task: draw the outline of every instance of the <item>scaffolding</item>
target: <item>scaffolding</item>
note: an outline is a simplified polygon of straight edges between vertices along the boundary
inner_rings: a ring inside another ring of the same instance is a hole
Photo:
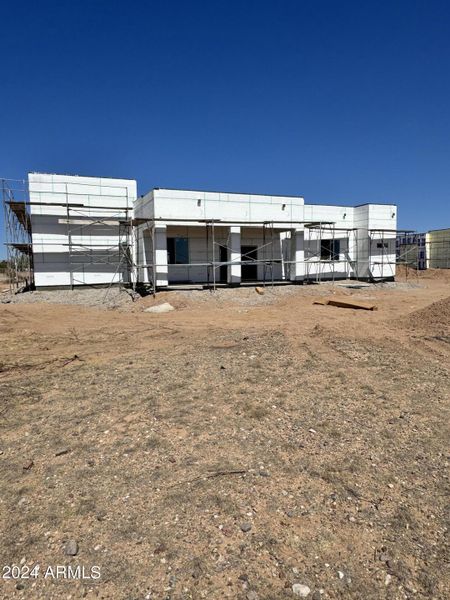
[[[105,206],[95,202],[95,197],[102,199],[101,194],[85,193],[73,193],[65,183],[65,191],[44,190],[33,192],[33,198],[48,193],[54,195],[60,202],[46,202],[38,200],[30,200],[30,191],[25,181],[19,181],[2,179],[2,191],[6,237],[8,278],[11,292],[33,287],[35,266],[33,258],[41,253],[44,258],[50,249],[64,256],[64,265],[69,275],[69,286],[72,290],[77,285],[97,286],[97,284],[89,280],[89,273],[95,273],[96,266],[102,266],[107,273],[111,273],[111,279],[101,282],[101,287],[121,286],[128,285],[135,286],[134,267],[132,252],[132,206],[128,199],[128,189],[124,187],[123,198],[125,206]],[[46,239],[33,239],[31,212],[33,207],[39,207],[33,216],[54,216],[56,226],[65,225],[65,241]],[[88,196],[88,202],[71,202],[68,198],[77,200],[78,195],[82,200]],[[94,238],[100,233],[105,242],[97,243]],[[20,192],[20,201],[17,197]]]
[[[398,230],[385,228],[368,229],[368,238],[369,242],[368,247],[369,277],[371,281],[382,280],[395,277],[395,266],[397,262],[395,251],[395,243]],[[389,242],[394,243],[394,249],[390,253]],[[378,275],[374,273],[374,267],[376,267],[380,273]],[[376,249],[382,251],[374,253],[374,242],[376,245]],[[385,268],[389,274],[385,276]],[[391,256],[395,258],[392,260]]]
[[[418,277],[420,270],[426,269],[425,233],[418,233],[411,230],[405,230],[402,232],[398,232],[396,239],[396,266],[404,266],[406,279],[408,279],[409,271],[410,271]]]
[[[64,255],[64,266],[67,270],[70,289],[80,285],[97,286],[90,275],[99,271],[96,266],[104,266],[102,288],[115,285],[136,287],[136,283],[144,281],[155,295],[158,285],[158,269],[163,266],[157,262],[156,230],[159,226],[196,226],[204,228],[204,250],[199,261],[187,261],[163,264],[169,269],[187,267],[188,275],[190,267],[204,269],[199,281],[206,282],[203,286],[214,292],[220,283],[229,282],[232,266],[248,267],[253,264],[256,277],[246,279],[264,287],[299,279],[307,283],[334,282],[337,277],[372,280],[389,278],[395,276],[395,265],[400,262],[389,242],[394,241],[397,234],[408,230],[337,227],[334,221],[263,220],[259,221],[237,220],[169,218],[133,218],[133,209],[129,201],[127,188],[115,197],[123,199],[123,206],[105,206],[94,198],[106,199],[101,193],[75,193],[69,189],[67,184],[57,192],[50,190],[60,202],[43,202],[39,194],[47,191],[35,191],[30,201],[26,182],[20,181],[21,198],[18,198],[8,180],[1,180],[5,215],[8,274],[11,290],[33,285],[33,250],[45,262],[46,254],[52,254],[52,246],[58,247],[53,251]],[[53,215],[59,226],[65,226],[64,242],[41,238],[33,242],[30,212],[32,206],[41,207],[33,215]],[[255,232],[253,248],[247,252],[234,248],[230,238],[232,226]],[[304,231],[303,260],[297,260],[294,236],[296,231]],[[138,237],[143,227],[149,237],[151,252],[146,250],[145,261],[139,254],[139,244],[145,240]],[[224,266],[227,271],[227,278],[221,270]],[[229,228],[226,236],[222,228]]]
[[[219,282],[216,273],[218,268],[236,265],[261,265],[261,277],[254,281],[264,286],[290,282],[290,268],[299,261],[284,258],[282,246],[277,258],[276,245],[282,242],[274,233],[291,232],[300,227],[305,230],[304,245],[304,260],[300,261],[303,266],[303,282],[308,283],[335,282],[336,278],[342,276],[357,280],[381,281],[395,278],[395,265],[399,263],[395,255],[395,248],[389,244],[394,244],[398,233],[411,231],[386,228],[377,228],[337,227],[334,222],[324,221],[238,221],[228,221],[217,219],[154,218],[134,220],[133,225],[146,224],[152,240],[152,258],[156,255],[154,230],[158,223],[165,225],[196,225],[205,227],[205,261],[167,264],[167,268],[188,267],[206,267],[206,284],[202,286],[214,292]],[[238,226],[250,229],[260,228],[263,242],[256,246],[252,252],[240,254],[240,260],[218,260],[218,246],[224,247],[230,254],[233,250],[229,243],[217,239],[217,228],[223,226]],[[144,268],[148,269],[151,274],[148,278],[152,293],[156,294],[157,284],[157,269],[162,266],[154,259],[150,262],[135,265],[137,272]],[[282,280],[277,280],[275,274],[277,265],[281,265],[283,270]]]
[[[444,229],[440,230],[433,230],[426,233],[418,233],[411,231],[406,231],[401,235],[397,237],[397,264],[405,267],[407,274],[409,269],[414,272],[421,270],[437,268],[447,269],[450,268],[450,229]]]
[[[264,287],[290,281],[290,267],[299,261],[284,258],[281,240],[275,233],[290,232],[300,227],[309,232],[304,244],[305,259],[301,262],[304,268],[303,280],[308,283],[319,283],[325,279],[335,281],[337,265],[341,265],[345,274],[356,279],[359,277],[357,272],[358,256],[357,228],[348,227],[340,228],[330,221],[232,221],[216,219],[153,218],[151,219],[133,219],[133,227],[145,226],[151,238],[152,260],[142,262],[137,258],[135,266],[137,277],[140,278],[144,269],[148,269],[146,278],[153,294],[157,292],[157,271],[160,266],[156,260],[155,229],[159,223],[169,226],[196,225],[205,227],[205,260],[198,262],[186,262],[166,265],[171,268],[186,267],[202,267],[206,269],[206,283],[203,287],[215,292],[219,282],[216,273],[222,267],[260,265],[262,277],[255,280]],[[219,260],[218,246],[224,247],[230,255],[233,251],[229,241],[217,240],[217,227],[236,226],[260,230],[262,242],[249,253],[240,254],[240,260]],[[332,252],[324,259],[325,241],[331,239],[334,246],[338,232],[340,241],[343,236],[347,241],[347,247],[341,252]],[[318,251],[311,250],[311,232],[315,232],[319,240]],[[284,277],[277,281],[275,274],[277,264],[285,269]],[[280,246],[277,251],[276,244]]]
[[[399,229],[379,228],[369,230],[369,255],[370,277],[372,281],[394,278],[397,266],[402,265],[406,268],[405,276],[408,278],[408,270],[411,269],[417,276],[418,272],[418,255],[419,247],[415,245],[402,252],[398,252],[397,241],[399,235],[406,236],[417,236],[418,234],[412,230],[406,229]],[[377,277],[373,274],[372,267],[377,267],[382,274]],[[373,253],[373,242],[375,242],[377,251],[382,251]],[[389,245],[390,242],[396,245],[391,249]],[[388,271],[389,275],[384,275],[386,268]]]
[[[131,208],[127,206],[112,209],[108,207],[72,204],[67,202],[65,206],[67,217],[59,221],[66,224],[67,238],[67,243],[62,244],[67,247],[70,282],[71,290],[76,285],[95,285],[86,282],[86,270],[93,266],[98,266],[112,269],[112,276],[110,281],[105,284],[109,288],[116,284],[120,286],[127,284],[135,285],[135,279],[132,275],[134,268],[131,250],[131,229],[132,225]],[[80,238],[88,238],[94,228],[100,228],[108,232],[115,241],[111,243],[82,243],[76,240]],[[92,215],[93,212],[106,211],[106,215]]]
[[[305,237],[305,281],[309,283],[315,282],[319,283],[323,281],[327,275],[331,275],[331,281],[334,282],[336,277],[336,269],[342,265],[348,277],[359,279],[358,268],[358,229],[350,227],[338,227],[333,223],[322,223],[316,224],[308,224],[304,226],[309,232],[308,241]],[[341,249],[340,244],[343,238],[347,241],[347,248]],[[314,246],[311,242],[317,242]]]
[[[22,290],[28,289],[33,286],[34,281],[33,274],[33,261],[31,227],[31,221],[28,207],[25,200],[27,191],[26,182],[22,180],[1,179],[2,199],[4,215],[7,274],[10,294]]]

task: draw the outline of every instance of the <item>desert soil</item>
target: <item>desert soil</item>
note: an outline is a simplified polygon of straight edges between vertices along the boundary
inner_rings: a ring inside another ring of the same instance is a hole
[[[170,292],[135,300],[125,293],[101,303],[98,292],[24,294],[0,305],[1,436],[0,441],[0,566],[18,566],[21,574],[39,564],[38,576],[0,581],[0,598],[53,599],[195,599],[280,600],[309,592],[308,599],[449,599],[448,505],[450,353],[450,272],[439,272],[388,285],[356,289],[330,285],[268,288],[262,296],[253,289]],[[378,311],[361,311],[312,304],[317,297],[330,296],[376,303]],[[56,566],[84,567],[85,579],[51,578]],[[164,315],[144,312],[146,307],[168,301],[177,309]],[[88,579],[93,565],[100,567],[100,579]]]

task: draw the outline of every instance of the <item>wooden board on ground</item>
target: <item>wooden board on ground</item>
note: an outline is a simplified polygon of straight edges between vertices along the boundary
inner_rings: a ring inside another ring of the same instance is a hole
[[[342,300],[333,298],[328,299],[323,299],[314,301],[314,304],[336,306],[336,307],[366,310],[372,310],[370,311],[378,310],[378,307],[375,305],[357,301]]]

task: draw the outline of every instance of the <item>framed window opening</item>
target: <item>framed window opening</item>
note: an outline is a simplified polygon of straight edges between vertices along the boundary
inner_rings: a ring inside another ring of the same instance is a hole
[[[189,264],[189,239],[186,237],[168,237],[167,242],[168,264]]]
[[[340,240],[335,240],[331,239],[327,240],[321,240],[320,259],[324,261],[335,261],[339,260],[340,254]]]

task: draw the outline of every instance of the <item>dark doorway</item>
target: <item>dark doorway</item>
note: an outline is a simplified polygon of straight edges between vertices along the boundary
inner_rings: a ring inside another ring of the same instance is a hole
[[[241,246],[241,281],[257,281],[257,264],[252,261],[257,261],[257,246]]]
[[[227,281],[227,265],[221,265],[219,268],[219,282],[222,283],[226,283]],[[219,246],[219,261],[222,262],[227,262],[228,260],[228,252],[227,248],[223,246]]]

